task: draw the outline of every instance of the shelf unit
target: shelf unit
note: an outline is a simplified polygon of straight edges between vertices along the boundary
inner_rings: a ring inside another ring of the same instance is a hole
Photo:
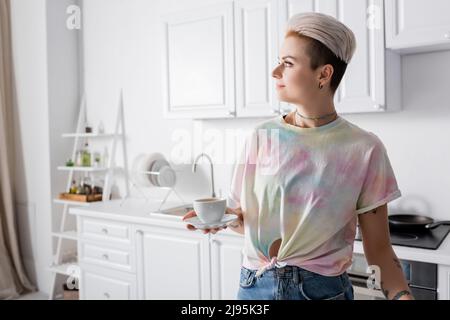
[[[63,171],[73,171],[92,172],[99,172],[106,171],[110,168],[102,167],[98,167],[100,168],[94,167],[78,167],[76,166],[72,167],[64,166],[60,166],[56,169]]]
[[[60,237],[64,239],[73,240],[78,240],[77,230],[69,230],[69,231],[59,232],[54,232],[53,231],[52,236],[56,237]]]
[[[61,134],[63,138],[107,138],[114,137],[114,134],[110,133],[70,133]]]
[[[90,203],[86,202],[87,203],[74,201],[58,199],[54,199],[53,202],[57,204],[61,204],[64,205],[64,204],[76,206],[89,206],[89,204]]]
[[[74,274],[73,270],[76,270],[76,263],[74,262],[69,262],[65,263],[62,263],[58,265],[53,265],[49,268],[56,276],[57,274],[69,276]],[[52,298],[50,297],[50,299],[54,299]],[[75,274],[77,274],[76,271]]]
[[[118,143],[122,142],[125,186],[126,198],[129,192],[128,162],[125,135],[123,92],[121,90],[119,101],[114,133],[84,133],[87,115],[86,110],[86,99],[84,94],[82,98],[79,111],[76,132],[62,134],[62,138],[74,138],[72,153],[72,159],[75,159],[76,153],[81,146],[80,142],[88,141],[86,139],[112,139],[110,156],[105,167],[58,166],[56,170],[68,173],[66,188],[66,192],[69,192],[73,178],[75,172],[96,173],[104,175],[104,181],[102,199],[107,202],[110,199],[115,169],[120,168],[115,165],[115,157]],[[59,226],[59,230],[52,232],[52,238],[56,238],[56,252],[52,265],[48,268],[52,273],[52,278],[51,289],[49,299],[55,299],[57,292],[56,287],[58,275],[77,277],[79,276],[78,261],[63,261],[62,255],[63,241],[78,241],[78,235],[77,230],[66,230],[66,221],[69,208],[75,206],[90,206],[89,202],[81,202],[66,200],[56,198],[52,200],[55,204],[62,205],[62,215]]]

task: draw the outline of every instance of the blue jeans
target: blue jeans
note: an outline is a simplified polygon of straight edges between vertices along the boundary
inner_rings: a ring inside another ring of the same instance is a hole
[[[354,300],[354,295],[353,288],[346,272],[338,276],[325,276],[311,272],[299,267],[293,266],[288,266],[266,270],[259,278],[255,278],[256,270],[251,270],[241,266],[240,283],[237,299],[240,300]]]

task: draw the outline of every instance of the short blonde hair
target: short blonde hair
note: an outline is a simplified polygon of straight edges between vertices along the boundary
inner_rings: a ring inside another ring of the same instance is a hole
[[[349,63],[356,49],[356,41],[354,33],[348,27],[332,16],[320,13],[309,12],[307,13],[302,13],[292,16],[287,23],[287,32],[292,31],[296,33],[316,40],[320,42],[347,64]]]
[[[308,45],[306,51],[310,59],[310,66],[314,71],[320,66],[327,64],[332,65],[334,70],[330,85],[330,90],[334,93],[337,89],[344,75],[348,65],[356,49],[356,42],[354,34],[350,29],[333,17],[324,14],[316,13],[303,13],[292,16],[288,22],[285,37],[296,36],[308,41]]]

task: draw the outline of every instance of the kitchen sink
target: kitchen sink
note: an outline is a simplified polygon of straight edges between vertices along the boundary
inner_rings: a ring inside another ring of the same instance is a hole
[[[183,216],[188,212],[193,210],[193,209],[192,205],[189,204],[183,205],[162,210],[154,213],[158,214],[167,215],[178,216],[182,217]]]

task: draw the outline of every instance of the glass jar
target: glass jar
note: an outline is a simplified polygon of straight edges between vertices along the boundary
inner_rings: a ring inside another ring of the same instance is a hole
[[[78,188],[76,182],[76,180],[74,180],[73,179],[72,184],[69,191],[70,194],[77,194]]]
[[[83,149],[82,156],[82,166],[89,167],[91,166],[91,153],[90,153],[88,144],[86,141],[85,148]]]

